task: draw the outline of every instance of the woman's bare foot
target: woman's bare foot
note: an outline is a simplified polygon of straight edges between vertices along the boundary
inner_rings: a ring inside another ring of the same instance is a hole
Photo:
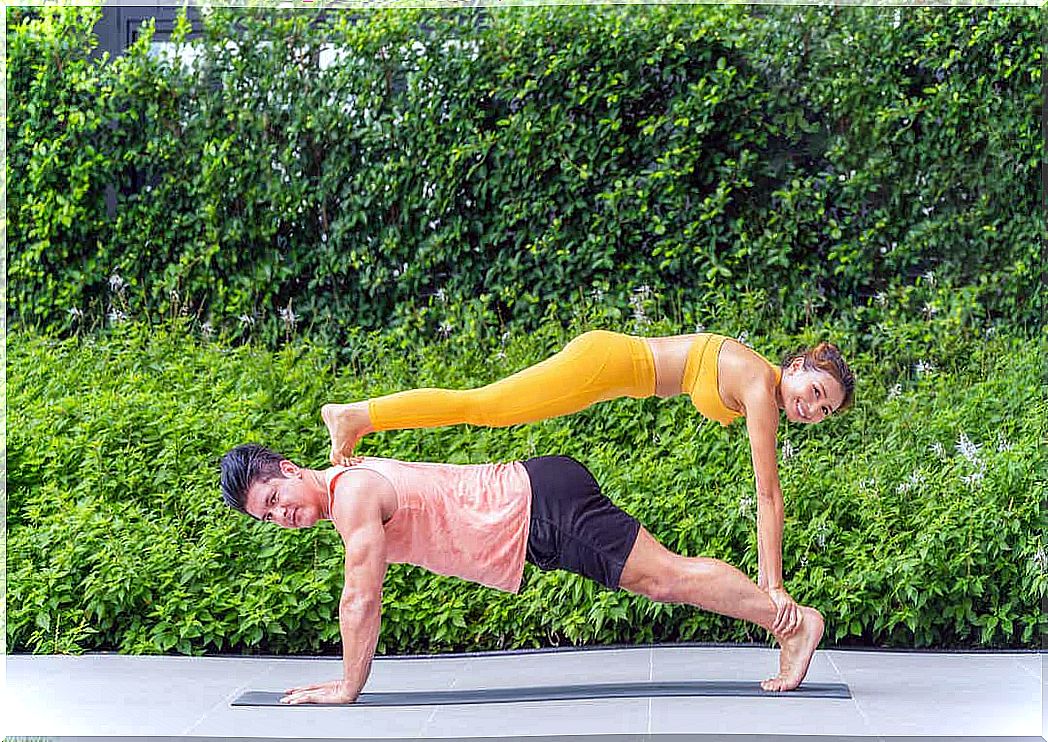
[[[806,675],[812,657],[821,639],[824,629],[824,619],[818,611],[810,607],[800,606],[802,618],[800,627],[791,635],[780,639],[780,670],[777,676],[761,682],[762,689],[769,691],[788,691],[798,687]]]
[[[362,436],[373,431],[368,410],[368,405],[366,401],[347,404],[327,404],[322,406],[321,415],[328,429],[331,440],[330,463],[336,466],[351,466],[354,460],[353,451],[355,445]]]

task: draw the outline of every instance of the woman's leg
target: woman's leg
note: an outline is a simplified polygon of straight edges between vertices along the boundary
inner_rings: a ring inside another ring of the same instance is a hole
[[[346,463],[358,439],[371,431],[433,427],[463,423],[495,427],[527,423],[577,412],[597,402],[624,396],[639,398],[654,395],[655,385],[654,367],[650,350],[643,339],[604,331],[592,331],[577,337],[551,358],[484,387],[467,390],[421,389],[407,391],[348,405],[325,405],[321,413],[332,437],[331,461],[335,464]]]
[[[770,598],[740,571],[717,559],[685,557],[671,552],[657,542],[646,529],[641,528],[619,581],[620,587],[659,602],[688,604],[710,611],[755,623],[771,631],[776,617],[776,609]],[[801,626],[790,636],[775,636],[781,646],[779,675],[761,683],[766,690],[789,690],[798,686],[805,676],[812,656],[822,636],[824,625],[821,615],[814,609],[801,606]]]

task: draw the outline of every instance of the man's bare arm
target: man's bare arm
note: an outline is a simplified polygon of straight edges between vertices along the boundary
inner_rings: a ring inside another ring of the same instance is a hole
[[[343,676],[341,680],[292,689],[282,700],[288,703],[350,703],[356,700],[369,675],[380,626],[382,585],[387,566],[381,503],[378,490],[390,486],[385,480],[370,472],[362,471],[344,474],[339,480],[332,519],[343,540],[345,548],[345,581],[339,605],[339,619],[343,650]]]

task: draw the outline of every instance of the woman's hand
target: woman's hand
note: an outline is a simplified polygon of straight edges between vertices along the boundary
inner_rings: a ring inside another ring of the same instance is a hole
[[[767,590],[767,594],[772,601],[776,608],[776,618],[772,629],[773,635],[786,637],[792,635],[801,625],[801,613],[798,605],[782,587]]]
[[[343,680],[336,680],[323,683],[305,686],[288,690],[280,700],[281,703],[294,705],[307,703],[346,704],[354,702],[359,692],[352,688]]]

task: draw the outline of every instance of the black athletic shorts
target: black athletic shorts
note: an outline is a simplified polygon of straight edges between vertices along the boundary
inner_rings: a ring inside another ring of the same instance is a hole
[[[641,523],[611,502],[585,466],[568,456],[550,456],[530,459],[522,462],[531,479],[532,499],[526,559],[543,570],[565,569],[595,580],[612,589],[618,589],[622,571],[638,535]]]

